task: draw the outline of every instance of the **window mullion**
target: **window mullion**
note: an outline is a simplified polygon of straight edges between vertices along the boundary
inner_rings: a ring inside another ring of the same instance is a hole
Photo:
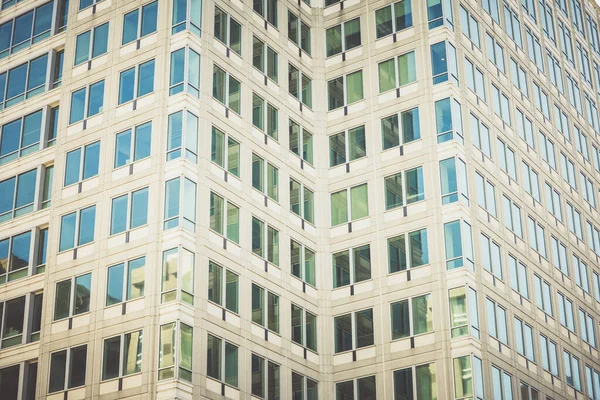
[[[74,314],[74,310],[75,290],[76,277],[70,279],[70,290],[69,311],[69,318],[72,318]]]
[[[65,375],[64,378],[63,386],[64,390],[67,390],[69,385],[69,373],[71,362],[71,357],[72,353],[71,348],[67,348],[66,352]]]
[[[178,202],[179,203],[178,218],[178,227],[182,227],[184,218],[183,214],[184,206],[184,193],[185,177],[183,176],[179,176],[179,180],[180,184],[180,190]],[[178,251],[178,258],[179,262],[181,262],[180,249]],[[178,284],[179,282],[179,276],[178,278]],[[178,268],[179,266],[181,264],[178,264]]]
[[[174,327],[174,334],[175,338],[174,343],[175,343],[173,351],[174,355],[173,360],[174,358],[174,376],[177,380],[179,377],[179,353],[181,334],[180,335],[181,329],[181,321],[177,320]],[[178,270],[178,283],[179,281],[179,269]],[[179,268],[179,264],[178,267]]]
[[[93,47],[95,32],[96,31],[94,27],[90,30],[90,34],[88,46],[88,63],[91,59],[92,61],[93,51]]]
[[[125,335],[124,333],[120,335],[120,339],[119,360],[119,368],[118,366],[119,373],[119,377],[123,377],[124,375],[124,362],[123,364],[124,356],[124,343]]]
[[[4,339],[4,329],[6,321],[7,315],[7,301],[2,302],[4,303],[0,303],[1,304],[3,305],[2,310],[3,310],[2,315],[0,315],[1,318],[0,323],[0,329],[1,327],[0,334],[0,344]]]
[[[75,229],[74,238],[73,242],[75,243],[74,249],[75,248],[79,246],[79,237],[81,210],[77,210],[76,213],[76,221],[75,219],[76,224]]]
[[[183,260],[182,253],[182,248],[178,246],[178,254],[177,261],[178,259],[177,268],[177,277],[176,282],[177,280],[176,291],[176,297],[177,301],[181,301],[182,287],[181,278],[182,280],[181,273],[181,265]]]
[[[127,194],[127,201],[126,222],[126,232],[130,230],[131,228],[131,222],[132,208],[133,192]]]
[[[84,173],[84,168],[85,150],[85,146],[84,146],[79,149],[80,153],[79,168],[79,182],[83,181]]]
[[[137,39],[139,40],[142,36],[142,27],[143,11],[143,7],[139,7],[138,10],[137,30]]]
[[[90,86],[89,84],[85,87],[85,91],[84,110],[84,116],[83,121],[84,121],[88,118],[89,108]]]
[[[128,279],[129,262],[127,260],[125,263],[124,261],[123,276],[123,281],[124,283],[122,289],[122,296],[123,302],[127,302],[127,289],[129,284]]]

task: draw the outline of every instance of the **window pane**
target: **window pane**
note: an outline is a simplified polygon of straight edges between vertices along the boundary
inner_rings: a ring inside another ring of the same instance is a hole
[[[127,375],[140,372],[141,371],[142,357],[142,340],[143,336],[142,331],[128,333],[125,336],[123,356],[123,375]]]
[[[108,306],[122,302],[123,298],[124,272],[124,264],[119,264],[108,269],[107,283],[106,306]]]

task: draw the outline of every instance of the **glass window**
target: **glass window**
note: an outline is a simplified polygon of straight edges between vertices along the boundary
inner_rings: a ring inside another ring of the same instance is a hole
[[[374,345],[374,332],[373,309],[367,309],[361,311],[334,317],[334,325],[335,353],[346,352],[344,351],[354,350]]]
[[[198,148],[199,118],[194,114],[187,110],[182,110],[168,115],[167,140],[167,150],[166,159],[169,161],[180,158],[183,154],[185,159],[195,164],[198,162]]]
[[[533,328],[519,319],[515,317],[514,320],[515,331],[516,345],[516,349],[519,354],[531,361],[535,362],[534,350],[533,333]]]
[[[199,97],[200,77],[200,55],[195,51],[188,47],[184,47],[171,53],[169,84],[169,95],[174,95],[184,91],[197,98]]]
[[[63,281],[57,282],[56,286],[54,312],[54,321],[76,316],[90,311],[90,305],[92,276],[89,272],[88,274],[68,279]]]
[[[364,125],[359,127],[353,128],[337,134],[329,136],[330,167],[332,167],[361,158],[366,156],[366,149],[365,128]]]
[[[443,25],[447,25],[452,31],[454,28],[454,23],[452,11],[452,0],[427,0],[427,12],[429,29],[433,29]]]
[[[467,180],[466,165],[462,159],[453,157],[439,162],[442,200],[442,204],[449,204],[460,200],[464,202],[468,205],[468,193]]]
[[[208,300],[217,304],[236,314],[238,313],[239,295],[239,279],[238,275],[211,261],[209,263],[208,290]]]
[[[134,229],[147,224],[148,214],[148,202],[149,188],[147,187],[112,199],[111,221],[110,234],[113,235]]]
[[[377,39],[384,37],[391,34],[408,28],[413,26],[412,4],[412,0],[402,0],[382,8],[375,11],[376,35]]]
[[[306,75],[299,70],[294,66],[292,64],[288,64],[288,73],[289,93],[303,104],[310,108],[312,107],[312,80]]]
[[[403,86],[416,81],[416,71],[415,52],[411,51],[388,60],[378,63],[379,89],[379,93],[383,93],[393,89],[397,89]]]
[[[459,11],[461,30],[464,35],[468,37],[475,46],[480,47],[479,23],[468,10],[462,4]],[[482,2],[485,4],[486,1]]]
[[[409,299],[403,300],[391,304],[391,318],[392,332],[391,334],[392,340],[400,339],[431,332],[433,331],[433,319],[432,310],[433,306],[430,293],[425,295],[416,297]]]
[[[361,35],[360,18],[356,18],[354,19],[332,27],[326,30],[326,55],[329,57],[352,49],[361,46]]]
[[[0,25],[0,60],[10,55],[27,48],[51,36],[51,28],[53,12],[53,2],[49,2],[5,22]],[[2,10],[23,0],[3,0],[1,6]]]
[[[262,398],[269,399],[278,399],[280,395],[280,366],[255,354],[252,354],[251,363],[251,391],[252,395]]]
[[[382,149],[385,150],[398,146],[401,144],[406,144],[421,138],[420,125],[419,108],[417,107],[381,119]]]
[[[427,228],[415,231],[390,238],[387,240],[388,246],[388,272],[392,273],[405,270],[408,268],[415,268],[429,263],[428,249]]]
[[[290,179],[290,210],[295,214],[312,224],[314,224],[314,192],[302,184],[291,178]]]
[[[160,326],[159,335],[159,349],[158,376],[158,380],[177,378],[187,381],[191,383],[192,379],[193,339],[193,328],[179,321],[166,324]]]
[[[241,83],[227,72],[222,69],[215,64],[213,68],[213,98],[220,102],[237,114],[241,114]]]
[[[461,144],[464,141],[461,105],[456,99],[450,98],[446,98],[435,102],[435,116],[436,120],[437,142],[442,143],[454,139],[458,140]]]
[[[61,216],[61,226],[59,244],[59,252],[68,250],[94,242],[95,232],[96,206],[95,205]]]
[[[75,65],[81,64],[99,56],[107,53],[108,41],[109,24],[108,22],[90,30],[80,34],[76,38]]]
[[[104,111],[103,103],[104,97],[104,80],[102,80],[75,91],[71,93],[71,100],[69,124],[73,124],[75,123],[91,117]]]
[[[125,14],[123,18],[123,28],[122,45],[124,45],[142,38],[157,31],[158,1],[154,1]]]
[[[277,9],[277,0],[253,0],[253,10],[266,19],[266,21],[275,27],[279,26],[277,18],[278,14]]]
[[[20,65],[0,74],[0,110],[12,106],[43,92],[46,90],[46,74],[48,66],[48,54],[45,54],[35,59],[31,60],[24,64]]]
[[[4,164],[37,151],[41,148],[44,121],[43,114],[43,110],[40,110],[0,126],[0,165]]]
[[[449,290],[450,317],[451,325],[451,334],[452,338],[470,335],[479,339],[480,335],[478,310],[477,301],[477,294],[475,290],[469,287],[457,287]]]
[[[384,179],[385,185],[386,210],[389,210],[423,200],[425,198],[424,191],[424,184],[422,167],[418,167],[406,171],[395,174]]]
[[[118,168],[146,158],[150,156],[151,149],[152,127],[152,121],[136,126],[134,129],[129,129],[116,135],[114,168]]]
[[[225,237],[235,243],[239,243],[239,207],[211,191],[210,202],[210,229],[215,232]]]
[[[141,372],[142,362],[142,348],[143,330],[123,334],[115,337],[104,339],[102,370],[102,380],[107,380],[122,377]]]
[[[87,345],[75,347],[52,353],[50,357],[49,387],[48,392],[51,393],[67,390],[85,385],[87,350]]]
[[[454,388],[456,399],[463,398],[467,398],[484,399],[483,368],[481,359],[475,356],[467,355],[453,359],[453,366],[455,387]]]
[[[433,85],[449,81],[458,86],[459,83],[458,78],[457,62],[456,55],[456,50],[454,46],[448,42],[441,42],[431,45],[431,57],[432,67]]]
[[[100,143],[99,141],[68,152],[66,156],[66,161],[64,183],[64,187],[98,176],[100,155]]]
[[[303,21],[297,16],[289,11],[288,12],[288,38],[304,51],[310,56],[311,54],[311,31],[309,25]]]
[[[166,230],[182,226],[186,231],[195,232],[196,222],[196,183],[185,177],[179,177],[166,181],[165,187],[164,229]]]
[[[240,172],[239,168],[240,162],[240,144],[228,135],[213,126],[212,128],[211,143],[211,160],[218,165],[233,175],[239,177]]]
[[[332,80],[328,82],[328,91],[329,111],[348,105],[364,99],[363,91],[363,79],[362,70],[360,70]]]
[[[195,35],[199,37],[201,36],[202,16],[202,0],[173,0],[172,25],[172,35],[185,30],[189,30]]]
[[[331,204],[332,226],[335,226],[360,219],[369,216],[368,197],[368,188],[366,183],[354,187],[348,188],[338,192],[331,194]]]
[[[294,304],[291,304],[291,335],[292,341],[315,352],[317,351],[317,316],[309,312]]]
[[[290,119],[289,122],[289,150],[311,165],[313,162],[313,135],[306,129]]]
[[[124,71],[120,72],[119,85],[119,93],[118,104],[120,105],[138,98],[151,93],[154,91],[154,83],[155,61],[154,59],[137,65]]]
[[[318,396],[318,382],[292,371],[292,381],[291,386],[292,398],[295,400],[317,400]]]
[[[215,379],[221,382],[234,387],[238,387],[238,346],[228,342],[209,333],[207,337],[207,373],[208,377]]]
[[[112,266],[108,268],[106,299],[105,305],[109,306],[117,304],[144,296],[145,282],[145,269],[146,261],[145,257],[140,257],[129,261]]]
[[[236,53],[241,56],[242,28],[241,24],[218,7],[215,7],[214,24],[214,37],[220,41]]]
[[[256,68],[276,83],[278,83],[278,53],[255,36],[253,36],[253,66]],[[256,3],[264,0],[255,0],[254,3],[256,6]],[[271,2],[275,0],[265,0]]]
[[[161,289],[161,303],[166,303],[172,301],[182,301],[191,305],[194,305],[194,280],[195,254],[187,249],[179,247],[163,251]]]
[[[360,246],[333,254],[333,262],[334,288],[338,288],[362,282],[371,279],[371,259],[370,244]]]
[[[307,247],[291,239],[290,253],[291,261],[290,260],[292,274],[315,288],[316,286],[315,252]]]
[[[260,220],[255,217],[252,217],[252,252],[258,256],[265,259],[276,266],[279,266],[279,231]]]

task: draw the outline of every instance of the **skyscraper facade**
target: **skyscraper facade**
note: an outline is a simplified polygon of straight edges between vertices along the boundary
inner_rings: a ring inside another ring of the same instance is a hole
[[[600,399],[600,186],[600,48],[598,7],[587,0],[133,0],[0,0],[0,399],[5,400],[62,399],[471,400]]]

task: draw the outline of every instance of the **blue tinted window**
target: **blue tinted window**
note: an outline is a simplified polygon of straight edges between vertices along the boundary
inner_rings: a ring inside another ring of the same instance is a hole
[[[147,5],[142,8],[141,37],[145,36],[156,31],[157,29],[157,19],[158,1],[155,1]]]
[[[24,64],[13,69],[8,72],[8,81],[6,99],[11,100],[17,96],[21,95],[25,92],[28,64]]]
[[[52,17],[53,3],[51,2],[37,8],[36,10],[33,37],[34,35],[34,42],[38,42],[41,38],[48,37],[50,32],[51,27]]]
[[[29,265],[30,257],[31,232],[27,232],[14,237],[13,238],[12,248],[11,251],[11,259],[9,263],[10,267],[10,271],[25,268]]]
[[[29,79],[27,88],[29,92],[30,91],[44,85],[45,84],[47,64],[48,62],[48,54],[31,61],[29,71]],[[30,92],[27,97],[30,97]]]
[[[0,58],[7,56],[8,54],[7,50],[10,49],[11,43],[11,38],[13,22],[12,20],[0,25]]]
[[[35,196],[36,180],[37,174],[37,170],[32,170],[19,176],[18,180],[16,200],[15,208],[17,209],[28,206],[33,204]]]
[[[13,46],[20,44],[30,39],[32,32],[32,26],[34,14],[33,10],[20,16],[15,19],[14,31],[12,43]]]
[[[145,188],[132,193],[132,203],[130,227],[132,229],[141,226],[145,225],[147,223],[148,207],[148,195],[149,191],[148,188]]]
[[[112,202],[112,206],[111,225],[110,234],[113,235],[118,233],[123,232],[127,229],[127,215],[128,195],[124,195],[113,199]]]
[[[59,251],[69,250],[75,246],[75,235],[76,217],[76,213],[74,212],[69,214],[62,216],[61,221],[61,226],[59,247]]]
[[[170,86],[171,86],[169,94],[172,95],[180,92],[183,90],[183,86],[185,65],[185,48],[183,48],[178,50],[171,53],[170,78]]]
[[[13,209],[14,193],[16,182],[16,177],[14,177],[0,182],[0,221],[11,219],[12,215],[4,215]]]
[[[107,23],[95,28],[94,33],[93,46],[92,55],[92,59],[107,52],[108,41],[109,23]]]
[[[114,167],[117,168],[126,165],[130,160],[131,138],[131,130],[130,130],[117,134],[116,138],[115,159]]]
[[[88,111],[88,117],[93,116],[103,111],[104,84],[104,80],[91,85],[90,87]]]
[[[123,30],[123,34],[122,43],[123,45],[131,42],[137,39],[138,35],[138,25],[139,9],[131,12],[124,15]]]
[[[20,216],[33,211],[33,206],[36,184],[37,170],[32,170],[15,177],[11,178],[0,183],[0,222],[6,221]]]
[[[177,178],[166,182],[165,205],[165,220],[164,229],[168,229],[179,226],[178,218],[179,214],[179,206],[180,184],[180,178]]]
[[[134,161],[136,161],[150,156],[151,144],[152,123],[149,122],[136,127],[135,139],[134,152]]]
[[[96,142],[85,147],[84,161],[83,174],[83,179],[87,179],[98,175],[99,166],[100,146],[100,142]]]
[[[124,271],[124,264],[119,264],[108,269],[107,288],[106,306],[108,306],[122,302],[123,298]]]
[[[80,211],[79,232],[78,245],[83,245],[94,241],[95,220],[96,212],[96,207],[92,206],[87,208]]]
[[[81,149],[78,149],[67,153],[66,158],[65,174],[64,185],[65,187],[75,183],[79,181],[81,160]]]
[[[75,65],[80,64],[88,60],[89,56],[90,48],[90,43],[91,31],[87,31],[77,36],[76,41],[75,61]]]
[[[132,68],[125,71],[121,72],[120,76],[119,95],[119,104],[122,104],[132,100],[134,96],[135,72],[135,68]]]
[[[15,18],[0,25],[0,59],[8,56],[8,55],[29,47],[34,43],[38,42],[50,36],[50,32],[53,12],[53,2],[49,2],[37,8]]]
[[[41,136],[42,112],[41,110],[29,115],[24,118],[23,131],[21,145],[22,152],[21,153],[22,156],[30,153],[38,149]]]
[[[154,91],[154,71],[155,63],[153,59],[139,66],[138,89],[138,98]]]
[[[71,100],[70,120],[69,121],[70,124],[83,120],[85,116],[85,108],[86,88],[83,88],[72,93]]]
[[[181,31],[186,29],[185,25],[187,9],[187,0],[173,0],[173,9],[172,26],[173,24],[172,32],[173,34]]]
[[[21,118],[19,120],[11,122],[3,126],[2,128],[0,140],[0,160],[4,160],[7,156],[18,150],[19,146],[20,136],[22,124]]]

